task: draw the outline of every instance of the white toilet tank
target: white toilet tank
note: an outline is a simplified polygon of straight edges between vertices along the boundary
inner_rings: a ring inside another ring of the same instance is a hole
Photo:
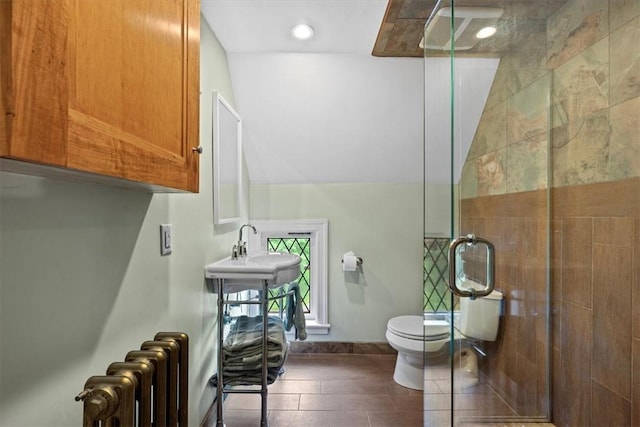
[[[495,341],[497,337],[499,326],[499,322],[502,309],[502,302],[503,296],[501,292],[493,290],[488,296],[472,300],[469,298],[460,298],[460,332],[467,337],[487,341]],[[482,286],[478,284],[478,289]]]

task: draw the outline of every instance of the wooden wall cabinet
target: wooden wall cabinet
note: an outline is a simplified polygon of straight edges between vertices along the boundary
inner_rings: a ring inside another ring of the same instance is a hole
[[[199,66],[200,20],[199,0],[0,0],[0,73],[2,112],[0,123],[0,160],[5,170],[49,176],[62,173],[85,180],[106,181],[112,184],[143,188],[152,191],[180,191],[197,192],[199,184]]]

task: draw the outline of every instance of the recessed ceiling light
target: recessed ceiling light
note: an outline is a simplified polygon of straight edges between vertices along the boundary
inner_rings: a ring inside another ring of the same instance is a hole
[[[313,36],[314,32],[312,27],[306,24],[299,24],[294,26],[291,30],[291,34],[297,39],[302,40],[308,40]]]
[[[496,32],[496,28],[492,26],[488,26],[483,28],[476,33],[476,38],[481,39],[487,38],[495,34]]]

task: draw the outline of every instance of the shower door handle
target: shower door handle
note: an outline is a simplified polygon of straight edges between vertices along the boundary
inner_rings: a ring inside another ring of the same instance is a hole
[[[449,275],[449,282],[448,286],[453,293],[461,297],[468,297],[473,300],[479,297],[487,296],[494,290],[495,282],[495,249],[493,244],[487,240],[471,234],[457,238],[452,241],[449,247],[448,255]],[[487,270],[487,283],[484,289],[476,289],[472,288],[468,290],[459,289],[456,283],[457,274],[456,261],[456,249],[463,244],[474,246],[477,244],[484,244],[487,248],[487,262],[486,266]]]

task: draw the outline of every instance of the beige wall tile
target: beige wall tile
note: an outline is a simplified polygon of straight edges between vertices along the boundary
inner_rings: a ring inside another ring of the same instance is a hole
[[[549,142],[546,134],[543,133],[535,137],[507,146],[507,180],[506,191],[509,193],[543,189],[548,187],[548,147]]]
[[[488,96],[485,108],[491,108],[501,103],[504,103],[511,94],[508,83],[512,70],[504,66],[499,66],[492,86]]]
[[[500,220],[501,232],[501,238],[500,236],[501,245],[496,252],[496,275],[499,280],[498,284],[501,286],[509,286],[509,289],[518,283],[518,269],[517,246],[518,242],[515,236],[517,225],[517,218],[506,218]]]
[[[640,15],[640,3],[636,0],[609,0],[610,10],[610,31],[614,31],[627,22]]]
[[[517,365],[516,361],[517,357],[517,320],[512,310],[509,317],[505,321],[506,328],[505,329],[506,334],[505,335],[506,341],[508,345],[504,354],[504,372],[505,374],[511,382],[506,385],[512,385],[511,383],[514,383],[517,376]],[[514,394],[509,392],[509,388],[506,388],[507,394],[513,398]],[[510,305],[513,309],[514,304]],[[511,302],[513,302],[513,298],[511,298]]]
[[[629,248],[611,245],[593,244],[593,321],[592,378],[609,389],[625,398],[630,400],[632,314],[631,296],[632,282],[632,255]]]
[[[474,159],[478,157],[497,150],[506,146],[506,130],[507,126],[506,119],[506,102],[502,102],[492,107],[485,108],[477,128],[473,143],[467,156],[467,160]]]
[[[506,177],[505,173],[506,167],[506,150],[502,149],[482,156],[474,160],[476,169],[477,183],[477,192],[478,196],[502,194],[506,193]]]
[[[609,106],[609,38],[605,37],[593,45],[588,47],[571,59],[557,68],[553,72],[553,127],[568,125],[572,131],[568,133],[570,138],[576,133],[581,119]]]
[[[562,288],[563,300],[591,308],[592,304],[591,298],[592,282],[592,218],[568,218],[564,221],[562,241],[563,239],[562,254]]]
[[[467,160],[464,165],[461,173],[460,184],[460,197],[463,199],[468,199],[473,198],[478,196],[478,178],[476,160],[472,159],[473,160]]]
[[[536,396],[537,414],[549,414],[549,403],[547,393],[547,387],[549,382],[547,376],[547,365],[551,366],[552,361],[548,361],[549,355],[553,359],[553,354],[550,355],[547,350],[547,345],[542,342],[538,342],[537,349],[538,356],[536,364],[537,380],[536,382],[537,392]],[[551,386],[549,383],[549,390]]]
[[[563,375],[554,373],[551,378],[552,384],[552,406],[554,409],[553,420],[556,426],[562,426],[567,425],[566,416],[568,415],[566,410],[570,396],[567,392]],[[558,372],[562,364],[562,360],[560,348],[554,348],[552,353],[553,361],[552,365]]]
[[[516,381],[518,385],[517,403],[516,412],[519,414],[529,414],[533,415],[537,413],[537,366],[525,357],[519,356],[516,361],[517,363],[517,374]]]
[[[568,0],[566,4],[557,11],[548,21],[547,41],[548,45],[548,64],[549,68],[555,68],[581,52],[608,34],[608,1],[596,0]]]
[[[594,218],[593,223],[594,228],[593,239],[593,243],[598,243],[625,246],[631,248],[633,240],[633,218],[627,217],[605,217],[601,218]]]
[[[516,318],[517,338],[517,351],[518,355],[527,359],[532,363],[536,363],[536,329],[535,292],[528,291],[525,286],[517,291],[517,296],[518,314]]]
[[[603,109],[593,114],[554,128],[552,134],[553,147],[552,156],[553,187],[575,185],[607,181],[609,176],[609,142],[611,129],[609,124],[608,109]]]
[[[633,337],[640,339],[640,218],[636,218],[634,226],[633,255],[633,267],[634,271],[633,276],[632,302],[633,312]],[[640,361],[640,353],[636,353],[639,359]],[[636,371],[640,375],[640,371]]]
[[[564,405],[557,409],[564,412],[562,418],[568,420],[571,426],[585,426],[590,425],[591,378],[592,318],[591,310],[567,302],[563,306],[561,364],[553,373],[559,376],[565,397]]]
[[[615,180],[640,176],[640,96],[639,96],[611,107],[610,112],[610,120],[611,132],[609,148],[609,180]],[[640,82],[640,74],[636,79]],[[640,71],[640,62],[637,67]],[[640,40],[640,32],[638,37]]]
[[[638,40],[640,37],[640,16],[610,34],[611,42],[610,59],[611,73],[611,104],[614,105],[629,99],[640,96],[640,85],[637,84],[640,79],[640,55],[638,55]]]
[[[520,36],[524,38],[516,44],[506,57],[503,57],[501,61],[509,71],[505,83],[508,88],[508,93],[513,94],[524,89],[535,81],[545,76],[548,72],[546,64],[546,21],[535,19],[528,14],[527,15],[528,20],[523,20],[518,23]],[[540,6],[541,9],[545,6]]]
[[[553,348],[559,348],[561,336],[559,332],[561,330],[562,296],[562,226],[563,222],[562,219],[553,218],[551,225],[552,229],[551,236],[551,241],[552,247],[551,252],[551,266],[552,270],[551,283],[551,302],[552,334]]]
[[[587,185],[562,187],[554,188],[552,195],[552,215],[557,218],[576,217],[640,217],[640,177],[631,179],[609,182],[594,183]]]
[[[591,423],[588,425],[597,426],[619,426],[617,427],[631,426],[631,405],[629,401],[612,392],[595,381],[592,384]]]
[[[517,142],[532,138],[538,135],[547,133],[549,127],[548,114],[549,95],[551,82],[549,77],[545,76],[512,96],[508,99],[506,116],[507,120],[507,132],[506,137],[507,145]]]
[[[633,350],[632,392],[632,425],[636,426],[640,424],[640,340],[634,339],[632,344]]]

